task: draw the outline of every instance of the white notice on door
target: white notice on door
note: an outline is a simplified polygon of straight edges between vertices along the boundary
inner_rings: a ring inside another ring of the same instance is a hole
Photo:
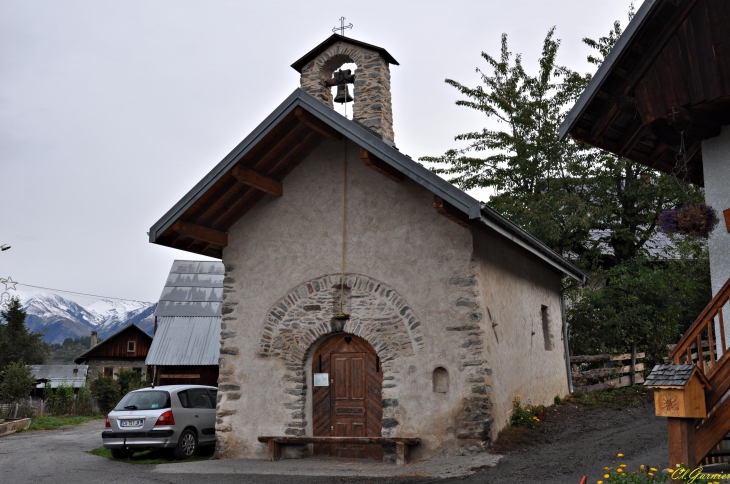
[[[329,386],[329,374],[327,373],[314,373],[314,385],[315,387],[320,386]]]

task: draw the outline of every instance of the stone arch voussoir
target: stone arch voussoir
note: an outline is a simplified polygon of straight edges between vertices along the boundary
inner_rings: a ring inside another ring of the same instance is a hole
[[[268,312],[258,346],[258,357],[279,359],[285,363],[287,370],[286,383],[284,387],[286,408],[293,411],[285,432],[289,435],[304,435],[306,424],[304,417],[306,389],[305,363],[312,344],[340,330],[335,323],[334,315],[338,312],[342,280],[341,275],[327,275],[306,282],[294,288],[272,306]],[[384,408],[383,421],[383,435],[396,435],[399,422],[394,417],[398,412],[397,385],[397,363],[399,359],[412,356],[420,352],[424,346],[421,322],[402,296],[393,289],[381,282],[363,275],[347,274],[343,280],[347,294],[345,310],[350,316],[341,331],[361,337],[373,347],[381,362],[384,382],[383,386]]]

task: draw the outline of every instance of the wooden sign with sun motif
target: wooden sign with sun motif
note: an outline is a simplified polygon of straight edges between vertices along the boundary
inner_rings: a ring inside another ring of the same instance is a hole
[[[694,364],[669,364],[655,366],[644,385],[654,390],[655,404],[655,411],[658,416],[681,418],[705,418],[707,414],[705,399],[705,390],[711,389],[709,382],[698,366]]]
[[[661,396],[661,407],[664,412],[668,414],[677,414],[679,410],[679,403],[677,395],[671,395],[665,394]]]

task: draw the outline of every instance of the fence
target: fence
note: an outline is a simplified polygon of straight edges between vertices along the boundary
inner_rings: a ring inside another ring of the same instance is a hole
[[[48,408],[46,400],[39,398],[27,397],[16,402],[3,404],[0,404],[0,416],[11,417],[17,416],[19,409],[23,407],[31,411],[34,416],[41,417],[49,414],[50,409]],[[92,397],[90,400],[91,410],[92,413],[100,413],[101,411],[97,399]]]
[[[575,391],[590,392],[600,391],[630,386],[644,382],[643,374],[644,364],[637,361],[645,358],[645,353],[638,353],[634,352],[613,356],[607,354],[601,355],[593,355],[571,356],[572,377]],[[603,368],[584,369],[594,363],[603,363]]]

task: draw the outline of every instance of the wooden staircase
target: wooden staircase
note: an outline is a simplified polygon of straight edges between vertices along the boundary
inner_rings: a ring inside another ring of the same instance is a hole
[[[730,356],[728,356],[723,307],[727,308],[730,297],[730,278],[699,316],[670,353],[673,364],[690,364],[695,363],[711,384],[711,389],[705,391],[707,417],[703,419],[677,418],[668,418],[669,456],[669,463],[672,468],[678,463],[693,467],[703,463],[716,463],[730,456],[730,450],[724,449],[724,441],[730,441],[730,398],[723,398],[730,390]]]

